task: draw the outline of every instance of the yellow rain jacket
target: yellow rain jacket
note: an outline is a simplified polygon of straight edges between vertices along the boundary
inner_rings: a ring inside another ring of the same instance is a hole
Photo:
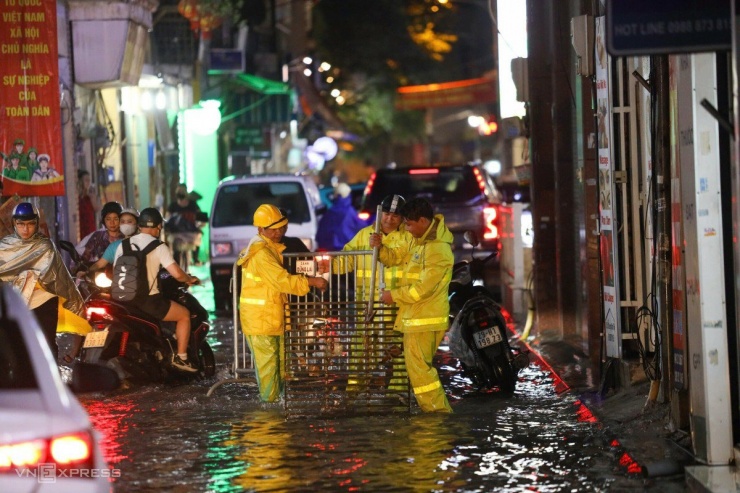
[[[365,291],[370,289],[372,270],[372,254],[362,256],[351,256],[334,258],[332,268],[334,273],[342,274],[356,270],[357,281],[358,285],[356,289],[358,300],[368,300]],[[397,230],[383,236],[382,244],[390,249],[399,250],[399,256],[403,256],[401,252],[408,251],[413,239],[412,235],[407,231],[402,223]],[[385,289],[392,289],[408,283],[404,269],[402,257],[398,265],[384,268],[384,275]],[[369,243],[370,236],[374,231],[374,226],[370,225],[362,229],[343,247],[343,251],[352,251],[373,250]],[[375,288],[377,290],[380,282],[378,277]],[[375,274],[379,276],[380,267],[378,268]],[[379,292],[377,291],[374,298],[378,298]]]
[[[417,332],[442,331],[447,330],[449,313],[448,288],[452,273],[454,258],[451,248],[454,236],[445,225],[443,215],[436,215],[422,238],[414,239],[408,252],[403,248],[390,249],[383,245],[379,252],[379,259],[386,265],[397,265],[405,263],[403,278],[410,280],[405,285],[391,289],[393,300],[399,307],[394,329],[406,333]]]
[[[257,235],[240,254],[238,263],[242,268],[242,283],[239,306],[242,330],[245,335],[261,335],[279,336],[284,334],[285,305],[288,294],[302,296],[308,293],[309,289],[308,279],[302,275],[291,275],[283,266],[282,252],[286,247],[261,235]]]

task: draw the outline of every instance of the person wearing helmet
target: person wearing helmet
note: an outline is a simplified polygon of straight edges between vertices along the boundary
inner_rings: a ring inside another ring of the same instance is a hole
[[[12,211],[12,218],[14,232],[0,239],[0,281],[12,283],[20,293],[37,319],[56,362],[58,355],[57,332],[73,332],[84,334],[90,331],[90,327],[85,318],[85,307],[83,299],[77,288],[58,251],[50,240],[39,232],[39,213],[37,208],[29,202],[19,202]]]
[[[77,277],[83,277],[88,272],[94,272],[105,268],[109,265],[112,265],[115,259],[115,253],[119,244],[126,238],[130,237],[139,232],[138,224],[139,212],[136,208],[123,208],[120,217],[120,230],[123,237],[110,243],[100,258],[86,269],[80,269],[77,274]]]
[[[331,207],[324,213],[319,222],[316,237],[319,250],[334,251],[339,251],[352,239],[359,230],[367,225],[358,215],[352,204],[351,189],[346,183],[340,183],[335,188]]]
[[[193,242],[193,261],[195,265],[200,265],[199,252],[202,235],[202,231],[199,224],[198,217],[202,212],[200,208],[187,191],[187,186],[181,183],[176,187],[175,194],[176,200],[168,205],[165,217],[166,221],[166,233],[175,235],[179,233],[184,233],[183,238],[192,241],[184,241],[186,243]],[[180,264],[180,256],[190,254],[186,251],[174,251],[174,258]]]
[[[449,309],[448,290],[454,259],[451,247],[454,237],[447,227],[441,214],[434,215],[432,203],[422,198],[413,198],[400,209],[407,231],[414,237],[409,249],[406,245],[393,249],[382,243],[380,235],[373,234],[370,239],[370,246],[379,247],[378,257],[384,265],[404,265],[404,277],[408,282],[402,286],[383,290],[380,297],[381,301],[386,304],[396,303],[399,308],[394,325],[395,330],[403,333],[404,358],[409,379],[417,402],[424,412],[453,412],[433,364],[433,358],[446,332],[449,321]]]
[[[385,197],[381,202],[382,214],[380,220],[380,233],[383,244],[395,249],[400,247],[409,248],[413,238],[404,228],[400,210],[405,203],[405,199],[401,195],[393,194]],[[361,256],[345,256],[332,259],[331,272],[335,274],[343,274],[347,272],[356,271],[356,280],[355,293],[357,301],[368,301],[370,297],[369,290],[371,285],[372,269],[372,254]],[[375,295],[374,299],[379,300],[379,287],[395,288],[405,284],[403,264],[383,269],[383,278],[380,278],[380,269],[376,269]],[[370,225],[363,228],[348,242],[343,246],[342,251],[356,251],[371,250],[370,237],[375,231],[375,225]],[[393,370],[389,386],[390,390],[406,388],[403,381],[406,377],[402,358],[394,358],[392,366]],[[348,391],[362,391],[366,385],[353,375],[348,380]],[[357,340],[352,343],[354,347],[361,347],[367,343],[367,338],[358,332]],[[359,370],[364,360],[373,358],[350,358],[350,364]],[[328,271],[329,267],[325,261],[320,266],[320,271]]]
[[[176,280],[189,285],[197,284],[199,279],[183,271],[175,261],[169,248],[165,243],[161,243],[146,256],[149,291],[143,298],[129,303],[136,303],[136,308],[162,321],[172,321],[176,323],[177,354],[173,354],[171,363],[174,368],[183,372],[194,373],[198,371],[196,367],[188,358],[187,350],[191,331],[190,320],[190,312],[185,306],[165,298],[159,291],[157,278],[160,268],[166,269]],[[152,242],[157,241],[161,235],[164,224],[164,219],[158,209],[149,207],[142,210],[138,216],[138,225],[140,232],[130,237],[132,249],[144,250]],[[120,243],[116,248],[113,265],[123,253],[123,247]]]
[[[254,358],[255,370],[261,402],[275,402],[282,392],[284,377],[283,349],[284,345],[284,308],[288,294],[300,296],[307,295],[311,286],[322,290],[326,289],[328,282],[321,277],[307,277],[303,275],[292,275],[284,268],[282,253],[286,247],[280,241],[285,233],[288,220],[276,206],[269,204],[262,204],[255,211],[253,217],[253,225],[257,227],[258,235],[253,237],[248,246],[240,252],[237,264],[241,267],[242,275],[239,306],[241,327]]]
[[[111,242],[122,239],[123,235],[120,231],[120,215],[123,209],[120,203],[116,202],[107,202],[101,210],[101,223],[102,227],[89,235],[85,238],[75,247],[84,262],[88,264],[96,262],[102,255]]]

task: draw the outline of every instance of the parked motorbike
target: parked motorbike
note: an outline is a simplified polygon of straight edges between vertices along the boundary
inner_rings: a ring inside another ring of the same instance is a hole
[[[528,352],[511,346],[507,336],[507,325],[500,306],[492,297],[485,285],[485,265],[497,256],[497,250],[483,259],[474,257],[475,249],[479,243],[475,232],[469,231],[464,234],[465,240],[473,246],[470,260],[464,260],[455,264],[449,288],[450,312],[451,323],[449,334],[450,348],[452,352],[460,361],[465,375],[479,388],[489,388],[497,387],[505,393],[512,393],[515,389],[519,371],[529,365]]]
[[[116,370],[121,378],[133,382],[157,382],[164,381],[173,376],[190,376],[172,368],[171,362],[177,348],[174,322],[164,322],[140,311],[130,304],[124,304],[113,301],[110,296],[110,278],[99,272],[93,280],[88,276],[78,279],[80,290],[86,302],[87,318],[93,329],[85,338],[79,357],[83,362],[103,364]],[[191,334],[188,347],[188,358],[195,363],[199,371],[192,374],[208,377],[215,375],[215,356],[206,338],[210,328],[207,312],[198,301],[187,289],[187,285],[176,280],[163,268],[158,275],[159,290],[166,298],[184,305],[191,312]],[[59,249],[66,250],[77,264],[82,265],[79,256],[70,242],[62,241]]]

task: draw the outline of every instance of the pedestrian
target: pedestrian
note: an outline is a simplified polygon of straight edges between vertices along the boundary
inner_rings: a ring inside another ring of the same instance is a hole
[[[0,239],[0,281],[12,283],[33,312],[56,361],[58,357],[58,346],[56,340],[57,331],[73,332],[82,335],[90,331],[90,327],[85,318],[85,307],[83,299],[65,265],[63,259],[51,241],[39,232],[39,213],[37,208],[29,202],[20,202],[13,208],[12,221],[14,232]]]
[[[103,207],[101,211],[101,221],[102,227],[85,237],[75,248],[85,263],[92,263],[97,261],[102,255],[111,242],[124,238],[120,230],[120,215],[123,209],[120,203],[116,202],[108,202]]]
[[[431,203],[424,198],[413,198],[401,208],[407,230],[414,238],[410,248],[403,246],[393,249],[382,244],[382,236],[373,233],[369,242],[372,247],[379,247],[378,257],[384,265],[398,265],[405,262],[404,275],[408,282],[400,287],[383,291],[380,296],[383,303],[396,303],[399,308],[394,325],[394,329],[403,333],[403,351],[407,372],[416,399],[423,412],[453,412],[432,361],[448,327],[449,319],[448,290],[454,259],[451,247],[453,235],[445,225],[442,214],[435,215]]]
[[[332,251],[339,251],[354,237],[359,230],[367,225],[358,215],[352,204],[350,187],[345,183],[340,183],[334,189],[334,196],[331,207],[324,213],[318,225],[316,238],[319,250]]]
[[[380,233],[383,245],[393,249],[400,248],[409,249],[413,238],[404,227],[400,209],[405,205],[405,200],[401,195],[393,194],[385,197],[381,203]],[[369,292],[372,276],[372,254],[361,256],[339,256],[332,259],[332,273],[339,274],[355,271],[355,298],[359,301],[368,301],[370,297]],[[374,299],[378,299],[378,288],[394,289],[404,285],[404,261],[398,264],[384,268],[384,278],[376,277],[376,293]],[[342,247],[342,251],[356,251],[371,250],[370,239],[375,229],[374,224],[363,228],[348,242]],[[400,389],[405,387],[405,382],[399,381],[406,378],[403,360],[396,356],[393,360],[393,374],[388,389]],[[365,384],[355,375],[351,375],[348,381],[348,390],[364,390]],[[363,347],[368,338],[358,331],[353,336],[351,348]],[[366,358],[362,356],[350,356],[350,366],[358,368]],[[329,271],[325,262],[320,270]]]
[[[78,179],[77,183],[78,199],[79,227],[79,238],[84,238],[97,229],[96,214],[101,210],[101,204],[95,188],[91,183],[90,173],[86,170],[80,169],[77,174]]]
[[[288,220],[275,205],[261,204],[254,213],[253,224],[257,227],[258,235],[253,237],[248,246],[241,252],[237,261],[242,271],[242,276],[239,307],[241,326],[254,359],[256,375],[261,402],[275,402],[282,392],[284,377],[284,308],[288,294],[301,296],[306,295],[311,287],[316,287],[322,290],[326,289],[328,282],[320,277],[309,277],[291,274],[284,268],[282,254],[285,248],[280,242],[284,234]]]
[[[177,341],[177,351],[172,357],[171,365],[176,369],[184,372],[193,373],[198,372],[197,368],[188,358],[187,350],[191,331],[190,318],[190,312],[185,306],[165,298],[159,290],[157,279],[161,267],[165,269],[177,280],[190,285],[200,282],[198,278],[185,273],[175,261],[169,249],[165,243],[161,243],[152,250],[146,257],[148,293],[137,293],[137,297],[129,304],[135,304],[135,308],[159,320],[176,322],[175,336]],[[149,207],[142,210],[138,218],[139,233],[130,237],[131,249],[145,250],[153,241],[158,241],[165,221],[157,209]],[[124,244],[119,244],[116,250],[113,265],[123,254]]]

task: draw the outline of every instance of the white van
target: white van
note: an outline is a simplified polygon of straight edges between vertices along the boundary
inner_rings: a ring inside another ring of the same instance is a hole
[[[260,204],[268,203],[284,210],[289,220],[287,236],[297,237],[312,251],[316,248],[315,239],[319,215],[323,210],[317,186],[311,176],[283,174],[251,175],[236,178],[232,177],[222,180],[217,188],[209,220],[210,248],[210,266],[216,311],[231,310],[232,295],[229,291],[229,283],[234,263],[240,251],[246,247],[253,236],[257,235],[257,229],[253,224],[253,214]]]

